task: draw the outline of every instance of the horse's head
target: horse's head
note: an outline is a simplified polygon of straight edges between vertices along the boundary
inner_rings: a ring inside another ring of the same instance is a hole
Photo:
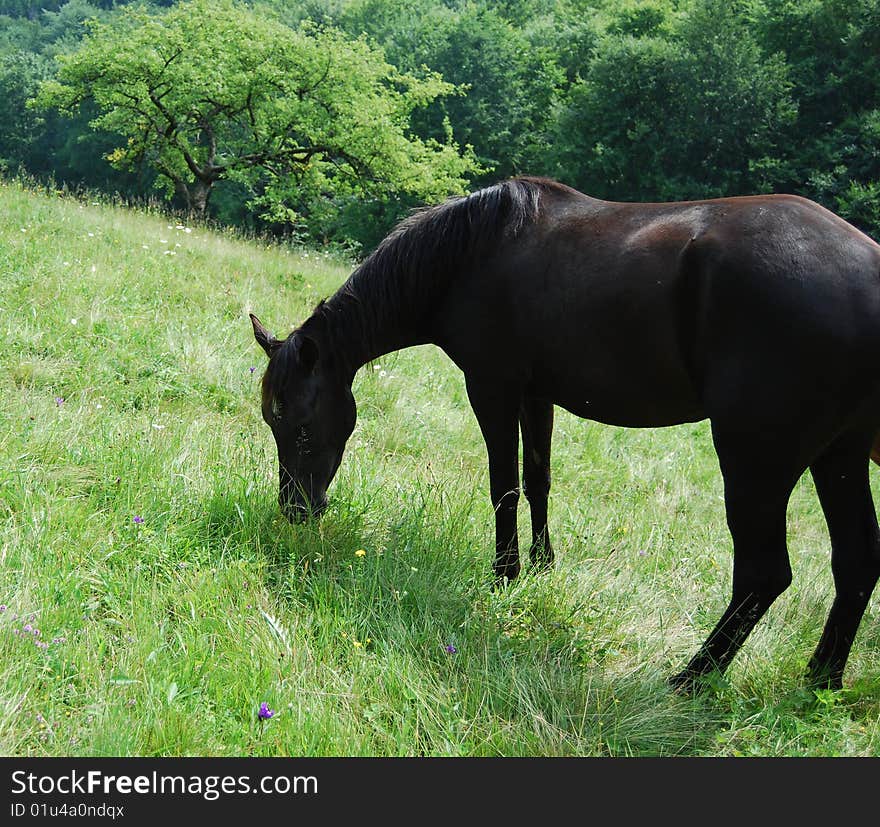
[[[278,340],[251,314],[255,337],[270,359],[262,381],[262,416],[273,432],[279,456],[279,504],[287,519],[299,522],[323,512],[327,503],[327,489],[339,466],[347,440],[354,429],[356,408],[350,385],[332,354],[332,350],[320,334],[308,335],[298,329],[284,340]]]

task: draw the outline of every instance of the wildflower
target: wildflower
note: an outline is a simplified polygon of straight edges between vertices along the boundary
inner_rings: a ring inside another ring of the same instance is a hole
[[[7,607],[6,604],[0,604],[0,614],[4,613],[7,611]]]
[[[255,372],[256,368],[255,366],[251,366],[248,371],[252,374]]]
[[[76,318],[71,318],[70,320],[70,324],[75,326],[78,322],[78,319]]]
[[[141,524],[145,521],[143,517],[139,515],[135,515],[133,518],[133,522],[136,524]]]
[[[458,650],[453,644],[449,643],[443,648],[447,654],[456,654]]]
[[[22,628],[22,632],[23,631],[27,633],[31,633],[33,631],[33,627],[30,623],[26,623]]]
[[[60,407],[60,406],[64,404],[64,398],[60,396],[56,396],[54,399],[56,405]]]
[[[268,703],[262,702],[259,709],[258,716],[261,719],[266,720],[271,718],[275,715],[275,711],[269,708]]]
[[[356,557],[364,557],[367,553],[365,549],[359,549],[354,553]]]

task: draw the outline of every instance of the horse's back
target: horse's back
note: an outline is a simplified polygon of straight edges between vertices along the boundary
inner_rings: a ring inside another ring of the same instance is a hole
[[[463,369],[508,376],[581,416],[621,425],[664,425],[711,416],[718,396],[726,405],[740,392],[780,393],[801,404],[814,401],[813,385],[844,391],[861,371],[863,387],[880,354],[880,246],[832,213],[802,197],[770,195],[657,204],[603,202],[567,190],[546,194],[539,219],[457,286],[445,308],[447,349]]]

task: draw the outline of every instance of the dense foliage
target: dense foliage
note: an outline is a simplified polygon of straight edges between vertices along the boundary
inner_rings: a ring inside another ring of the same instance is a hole
[[[305,231],[314,238],[372,245],[413,205],[514,174],[551,175],[601,198],[663,200],[787,190],[814,198],[876,236],[880,234],[880,9],[878,0],[454,0],[256,0],[223,5],[190,19],[187,60],[172,68],[176,101],[192,133],[163,128],[204,155],[212,141],[204,128],[205,101],[223,101],[222,175],[212,182],[208,213],[223,222]],[[143,197],[158,184],[184,209],[200,176],[179,152],[172,162],[156,142],[163,129],[146,109],[136,116],[119,102],[131,90],[111,83],[126,76],[133,85],[173,37],[168,31],[193,3],[124,1],[0,2],[0,162],[10,173],[20,169],[64,183]],[[337,72],[315,97],[296,99],[324,55]],[[55,109],[27,104],[41,87],[54,91]],[[69,118],[59,114],[74,98],[82,103]],[[317,148],[323,150],[290,155],[289,148]],[[145,123],[153,124],[152,143],[147,147]]]

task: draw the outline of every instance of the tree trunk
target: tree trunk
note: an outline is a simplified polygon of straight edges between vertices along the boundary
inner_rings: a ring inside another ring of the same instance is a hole
[[[207,207],[213,184],[213,180],[204,180],[197,178],[195,182],[190,185],[191,199],[189,205],[190,214],[196,214],[200,219],[204,217],[207,211]]]
[[[203,218],[207,211],[207,207],[213,184],[213,180],[204,180],[197,178],[194,182],[189,183],[181,179],[175,179],[175,188],[179,197],[185,204],[188,215]]]

